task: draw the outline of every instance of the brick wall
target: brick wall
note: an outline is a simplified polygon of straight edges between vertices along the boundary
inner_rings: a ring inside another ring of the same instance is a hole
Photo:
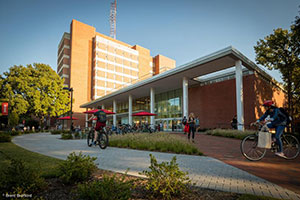
[[[236,113],[236,104],[235,79],[228,80],[203,86],[198,85],[198,86],[189,88],[189,112],[193,112],[200,120],[200,126],[203,128],[230,128],[230,121]],[[265,112],[263,111],[262,102],[268,99],[273,99],[278,106],[282,106],[284,101],[284,92],[255,74],[243,76],[244,109],[244,115],[245,127],[249,129],[249,124],[254,121]]]

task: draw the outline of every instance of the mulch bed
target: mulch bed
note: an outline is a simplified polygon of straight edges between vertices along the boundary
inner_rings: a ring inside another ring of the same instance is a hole
[[[65,185],[57,178],[46,179],[48,185],[47,189],[37,195],[36,197],[41,197],[46,200],[59,200],[57,199],[71,200],[76,199],[76,185]],[[196,187],[193,186],[190,193],[184,194],[180,197],[174,198],[171,199],[180,200],[210,200],[221,200],[225,199],[232,200],[238,199],[240,194],[224,192]],[[126,176],[125,180],[133,180],[136,186],[132,193],[132,200],[142,200],[149,199],[150,195],[148,191],[144,188],[145,183],[145,179],[127,175]],[[93,175],[90,181],[102,178],[104,174],[111,176],[115,175],[120,178],[125,174],[116,173],[98,169]],[[161,199],[160,197],[156,199]]]

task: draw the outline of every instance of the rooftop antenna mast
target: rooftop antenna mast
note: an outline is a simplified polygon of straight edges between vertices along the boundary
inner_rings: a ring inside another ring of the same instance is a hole
[[[111,3],[110,14],[110,37],[114,38],[115,40],[116,38],[116,13],[117,13],[116,9],[117,5],[116,0],[115,1]]]

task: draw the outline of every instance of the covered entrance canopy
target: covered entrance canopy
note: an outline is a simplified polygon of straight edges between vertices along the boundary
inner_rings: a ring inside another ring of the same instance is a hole
[[[97,99],[90,102],[84,104],[79,107],[84,108],[92,108],[102,104],[107,105],[111,105],[113,99],[117,101],[127,101],[130,94],[131,94],[133,98],[138,98],[146,96],[149,96],[150,87],[155,88],[155,93],[160,93],[165,92],[171,89],[177,89],[182,87],[182,78],[187,76],[189,85],[198,84],[200,82],[193,80],[194,78],[229,68],[234,67],[236,61],[241,60],[243,66],[251,70],[256,71],[265,76],[269,79],[273,79],[269,75],[262,70],[254,63],[244,56],[244,55],[234,48],[230,46],[226,48],[198,59],[165,72],[154,76],[153,77],[139,82]]]
[[[255,64],[234,48],[230,46],[226,48],[193,61],[186,64],[154,76],[151,78],[144,80],[92,101],[81,105],[81,108],[89,108],[96,107],[99,105],[106,105],[110,106],[113,102],[117,102],[132,101],[132,98],[136,99],[141,97],[148,96],[152,99],[150,104],[151,106],[150,112],[154,114],[154,95],[176,89],[183,88],[183,115],[187,117],[188,109],[188,86],[191,86],[195,84],[199,84],[199,80],[194,80],[198,77],[210,74],[215,72],[234,67],[236,68],[236,81],[237,103],[237,113],[239,122],[243,125],[242,86],[242,66],[259,73],[263,76],[272,81],[272,78]],[[129,119],[130,119],[132,112],[129,112]],[[151,123],[154,121],[154,116],[153,119]]]

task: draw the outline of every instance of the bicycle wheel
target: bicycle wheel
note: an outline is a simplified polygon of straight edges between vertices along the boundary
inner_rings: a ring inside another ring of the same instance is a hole
[[[256,161],[261,160],[264,156],[266,152],[266,150],[265,148],[261,148],[257,147],[258,139],[258,135],[254,134],[252,135],[246,136],[242,141],[240,147],[242,155],[246,158],[251,161]]]
[[[286,159],[295,159],[299,154],[299,143],[298,139],[295,136],[288,134],[282,136],[283,150],[283,152],[286,157]]]
[[[89,131],[87,139],[87,143],[89,147],[91,147],[94,140],[94,135],[93,131]]]
[[[99,132],[98,138],[98,142],[99,146],[101,149],[105,149],[108,145],[108,137],[107,133],[103,132],[101,132],[100,134]]]

